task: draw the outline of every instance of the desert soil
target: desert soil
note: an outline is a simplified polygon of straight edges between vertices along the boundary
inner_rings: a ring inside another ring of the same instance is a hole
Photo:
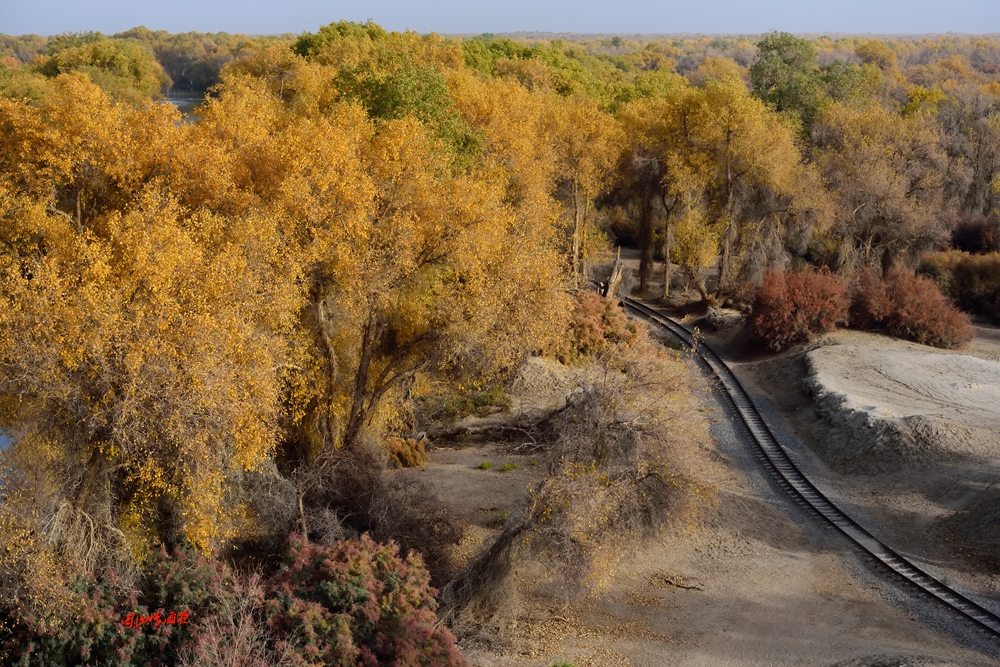
[[[944,351],[863,332],[837,331],[807,346],[766,359],[736,363],[744,377],[781,410],[783,418],[809,446],[796,448],[801,461],[832,495],[837,495],[846,507],[888,543],[996,612],[1000,609],[1000,437],[1000,329],[978,325],[976,339],[962,350]]]
[[[623,545],[623,557],[603,590],[571,596],[552,584],[552,575],[540,569],[523,571],[517,582],[521,601],[506,632],[462,641],[471,664],[481,667],[517,665],[546,667],[561,662],[583,665],[1000,665],[1000,645],[885,574],[774,488],[714,391],[705,393],[705,408],[713,418],[715,507],[701,520],[641,546]],[[986,330],[972,347],[973,360],[950,356],[944,367],[929,365],[924,382],[910,369],[908,353],[922,369],[930,349],[854,332],[838,333],[804,349],[759,359],[740,352],[733,332],[710,336],[747,384],[782,443],[844,508],[943,578],[989,601],[997,580],[988,567],[992,533],[970,541],[993,516],[980,507],[993,498],[989,480],[1000,480],[1000,467],[978,468],[990,461],[991,445],[974,434],[957,445],[925,448],[914,434],[991,432],[984,415],[995,408],[976,360],[1000,359],[1000,343]],[[517,456],[491,442],[434,449],[426,467],[400,472],[424,479],[469,525],[457,558],[469,558],[499,532],[504,520],[526,507],[529,489],[545,474],[531,456]],[[514,386],[515,413],[557,407],[581,380],[581,372],[533,358]],[[864,431],[858,424],[878,418],[868,432],[896,434],[896,444],[881,451],[856,435]],[[975,396],[968,421],[951,420],[966,410],[953,396]],[[901,380],[903,388],[884,401],[876,400]],[[915,418],[920,429],[892,426]],[[905,462],[910,445],[920,463]],[[871,449],[876,464],[859,464]],[[946,375],[951,367],[963,369],[961,377]],[[477,467],[485,460],[494,464],[488,471]],[[502,472],[503,462],[518,466]]]

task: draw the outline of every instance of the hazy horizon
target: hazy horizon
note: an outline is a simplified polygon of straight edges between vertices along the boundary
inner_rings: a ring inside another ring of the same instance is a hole
[[[338,20],[364,21],[370,18],[389,30],[412,30],[453,35],[473,35],[485,32],[617,35],[757,35],[780,29],[797,34],[910,36],[953,33],[978,35],[1000,33],[1000,5],[994,0],[955,0],[949,3],[894,0],[851,0],[808,7],[794,0],[770,0],[760,3],[732,0],[708,0],[702,3],[642,0],[625,6],[594,2],[571,3],[566,0],[529,1],[513,0],[502,5],[472,5],[451,0],[428,3],[408,3],[397,0],[345,1],[325,4],[316,0],[293,0],[280,4],[251,0],[239,3],[225,0],[209,4],[192,0],[179,0],[172,4],[141,4],[117,0],[38,0],[33,3],[0,0],[0,33],[52,35],[67,32],[98,31],[111,34],[142,25],[155,30],[266,34],[301,33]]]

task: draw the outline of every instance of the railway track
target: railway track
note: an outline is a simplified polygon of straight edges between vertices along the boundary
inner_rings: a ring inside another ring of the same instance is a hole
[[[950,609],[984,629],[995,639],[1000,639],[1000,617],[947,586],[889,547],[841,510],[813,485],[789,457],[768,427],[749,394],[722,359],[703,342],[696,341],[692,333],[672,319],[633,299],[625,298],[622,302],[633,312],[665,328],[685,345],[692,349],[716,377],[726,398],[749,433],[757,449],[757,455],[776,481],[777,485],[796,502],[828,522],[871,558]]]

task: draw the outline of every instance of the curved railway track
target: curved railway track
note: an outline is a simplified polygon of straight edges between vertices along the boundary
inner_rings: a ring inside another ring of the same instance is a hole
[[[947,586],[886,545],[841,510],[813,485],[792,461],[770,430],[747,391],[720,357],[706,345],[695,340],[692,334],[679,323],[633,299],[625,298],[622,302],[635,313],[663,327],[694,351],[715,376],[728,400],[755,443],[758,457],[773,476],[780,488],[799,504],[815,513],[828,522],[873,559],[923,592],[987,631],[994,639],[1000,639],[1000,617]]]

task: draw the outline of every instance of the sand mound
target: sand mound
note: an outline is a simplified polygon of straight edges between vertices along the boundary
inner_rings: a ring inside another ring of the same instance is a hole
[[[565,366],[554,360],[541,357],[529,357],[518,373],[509,390],[511,401],[511,413],[517,415],[543,415],[566,406],[567,396],[582,383],[587,373],[586,368]]]
[[[805,359],[809,372],[806,383],[813,394],[820,413],[846,435],[828,444],[830,463],[854,472],[872,474],[939,460],[942,456],[999,459],[1000,453],[1000,363],[957,354],[938,354],[930,351],[844,344],[824,347],[809,352]]]

